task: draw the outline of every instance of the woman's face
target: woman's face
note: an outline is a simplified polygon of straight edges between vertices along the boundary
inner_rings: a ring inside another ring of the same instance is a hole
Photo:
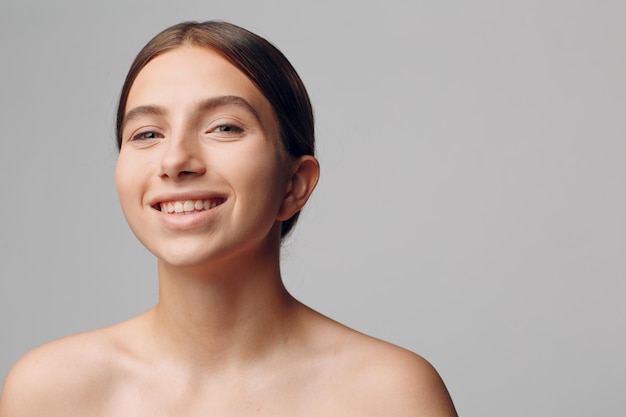
[[[196,47],[180,47],[154,58],[139,73],[129,93],[122,132],[122,144],[116,170],[116,184],[123,212],[131,228],[140,241],[161,260],[173,265],[196,266],[212,261],[228,259],[233,255],[265,250],[279,240],[279,220],[284,220],[282,202],[289,185],[291,159],[285,155],[280,140],[278,123],[271,105],[251,81],[230,63],[212,50]]]

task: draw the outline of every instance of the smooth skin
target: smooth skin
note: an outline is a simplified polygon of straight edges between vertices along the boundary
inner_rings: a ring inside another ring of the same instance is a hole
[[[303,207],[317,183],[320,169],[314,156],[290,157],[282,149],[276,115],[265,97],[240,71],[210,49],[184,46],[158,56],[140,72],[130,92],[115,180],[125,217],[138,239],[157,257],[160,290],[159,301],[153,309],[120,324],[54,341],[28,352],[10,371],[0,398],[0,417],[171,416],[377,416],[457,416],[442,379],[430,364],[412,352],[356,332],[317,313],[294,299],[282,285],[279,260],[281,223]],[[214,202],[215,207],[187,214],[165,213],[159,210],[163,203],[202,200]]]

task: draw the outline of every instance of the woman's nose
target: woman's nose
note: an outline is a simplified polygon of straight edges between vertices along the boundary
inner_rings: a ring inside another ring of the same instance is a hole
[[[164,152],[162,155],[159,176],[163,178],[168,178],[175,181],[179,180],[185,177],[196,175],[203,175],[206,171],[206,167],[203,159],[199,141],[192,137],[182,136],[170,138],[165,145]]]

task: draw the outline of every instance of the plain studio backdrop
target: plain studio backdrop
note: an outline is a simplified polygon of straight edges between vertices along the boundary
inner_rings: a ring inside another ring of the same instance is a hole
[[[223,19],[251,29],[275,43],[293,63],[310,91],[316,114],[322,180],[283,252],[285,283],[295,296],[319,311],[358,330],[408,348],[426,357],[442,373],[461,416],[606,416],[626,413],[626,38],[626,3],[622,1],[434,1],[386,1],[376,5],[361,1],[178,1],[104,2],[3,0],[0,4],[0,186],[2,196],[0,246],[0,379],[23,353],[46,341],[120,321],[152,307],[157,297],[156,261],[133,237],[119,209],[113,177],[117,154],[114,145],[114,113],[123,78],[135,54],[156,32],[182,20]]]

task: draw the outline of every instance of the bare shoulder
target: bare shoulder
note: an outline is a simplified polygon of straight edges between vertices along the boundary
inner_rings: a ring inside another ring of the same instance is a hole
[[[346,373],[347,377],[354,378],[351,386],[360,399],[361,403],[367,407],[366,415],[379,416],[385,415],[404,416],[422,416],[453,417],[457,415],[448,391],[438,372],[427,360],[412,352],[392,344],[355,332],[346,346],[346,354],[355,360],[349,360],[349,369]]]
[[[111,327],[74,335],[47,343],[30,351],[14,364],[7,376],[0,397],[0,417],[27,415],[37,416],[70,415],[67,411],[71,410],[73,414],[80,415],[82,410],[90,409],[106,396],[106,390],[115,370],[111,363],[116,348],[116,340],[121,324]]]

